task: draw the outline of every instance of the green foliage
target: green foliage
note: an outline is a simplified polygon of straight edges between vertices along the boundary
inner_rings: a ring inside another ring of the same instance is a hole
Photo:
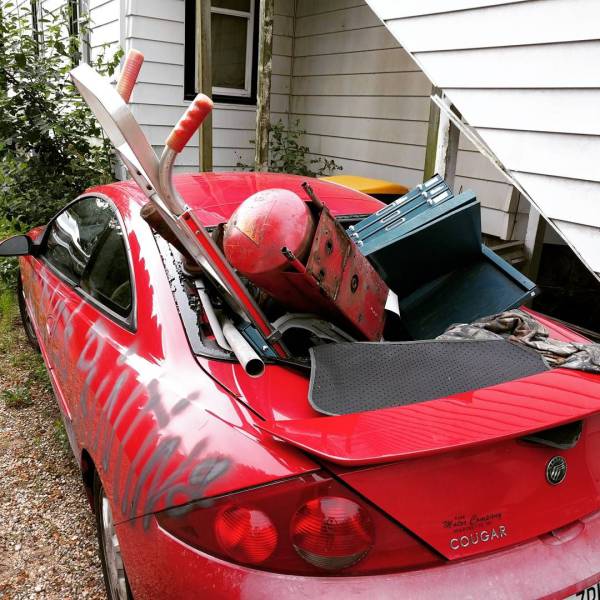
[[[59,208],[92,185],[112,180],[113,158],[109,142],[104,139],[100,128],[69,78],[67,73],[79,60],[80,39],[68,35],[69,9],[53,13],[45,10],[38,22],[43,35],[32,35],[29,3],[23,3],[18,11],[10,11],[11,2],[3,5],[4,14],[0,14],[0,217],[17,229],[46,222]],[[112,75],[123,53],[119,52],[109,62],[100,57],[93,66],[104,75]],[[82,23],[79,30],[82,35],[87,31],[87,23]]]
[[[32,405],[33,403],[29,388],[25,386],[20,386],[4,390],[0,394],[0,395],[6,407],[16,409],[24,408]]]
[[[59,418],[54,420],[53,426],[53,430],[54,438],[60,447],[66,452],[70,452],[70,446],[68,436],[65,429],[62,419]]]
[[[17,313],[17,308],[14,296],[14,291],[6,289],[0,291],[0,336],[11,330]]]
[[[18,258],[0,258],[0,294],[7,289],[13,289],[17,282],[18,270]],[[17,234],[23,233],[18,222],[11,222],[0,214],[0,241]],[[0,296],[0,311],[2,308],[2,296]],[[0,204],[2,201],[0,196]]]
[[[271,125],[269,139],[269,172],[296,174],[309,177],[316,177],[330,175],[338,170],[342,170],[342,166],[336,164],[334,160],[323,157],[310,156],[310,149],[306,146],[301,144],[301,138],[307,132],[300,128],[300,121],[296,120],[290,128],[286,128],[283,121],[279,120],[276,124]],[[237,166],[246,170],[254,170],[254,165],[248,165],[238,162]],[[251,140],[250,144],[255,144],[255,140]]]

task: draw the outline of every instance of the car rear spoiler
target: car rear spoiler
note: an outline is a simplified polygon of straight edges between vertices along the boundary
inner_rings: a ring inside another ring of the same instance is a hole
[[[269,421],[259,424],[261,428],[276,437],[323,459],[345,466],[372,465],[446,452],[521,437],[579,420],[600,412],[600,376],[567,369],[554,369],[528,377],[449,397],[404,406],[346,415],[282,421]]]

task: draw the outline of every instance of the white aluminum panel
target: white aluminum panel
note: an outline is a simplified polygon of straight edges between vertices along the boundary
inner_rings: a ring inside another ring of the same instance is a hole
[[[596,274],[600,273],[600,235],[597,228],[564,221],[552,221],[559,231],[572,245],[580,257]]]
[[[567,178],[600,181],[600,138],[593,136],[514,131],[510,130],[492,130],[479,128],[479,132],[482,138],[509,170],[543,174]]]
[[[591,135],[600,135],[600,89],[505,89],[501,90],[473,89],[449,89],[445,91],[453,103],[469,115],[469,123],[475,127],[571,133]]]
[[[399,31],[404,46],[412,52],[441,50],[528,45],[596,39],[600,36],[600,3],[596,0],[550,0],[498,5],[472,10],[467,10],[415,17],[409,20],[401,18],[387,20],[386,25],[393,34]]]
[[[544,175],[527,173],[514,173],[530,195],[536,199],[547,218],[571,222],[598,228],[598,242],[600,246],[600,183],[596,182],[550,177]]]
[[[483,7],[507,4],[513,4],[530,0],[404,0],[400,1],[394,0],[366,0],[374,12],[383,20],[451,12]]]
[[[428,76],[438,87],[449,88],[600,88],[600,41],[591,41],[568,44],[557,44],[445,51],[426,53],[413,53],[416,59]]]

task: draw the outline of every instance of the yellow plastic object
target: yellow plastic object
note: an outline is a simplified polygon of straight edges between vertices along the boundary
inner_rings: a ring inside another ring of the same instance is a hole
[[[384,180],[368,178],[359,176],[347,175],[334,175],[320,178],[323,180],[341,185],[376,197],[381,195],[386,196],[401,196],[405,194],[410,190],[407,187],[400,184]]]

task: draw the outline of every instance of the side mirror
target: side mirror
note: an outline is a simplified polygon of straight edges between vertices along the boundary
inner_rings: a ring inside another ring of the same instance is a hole
[[[34,245],[31,239],[25,235],[17,235],[0,242],[0,257],[19,256],[30,255],[34,253],[33,249]]]

